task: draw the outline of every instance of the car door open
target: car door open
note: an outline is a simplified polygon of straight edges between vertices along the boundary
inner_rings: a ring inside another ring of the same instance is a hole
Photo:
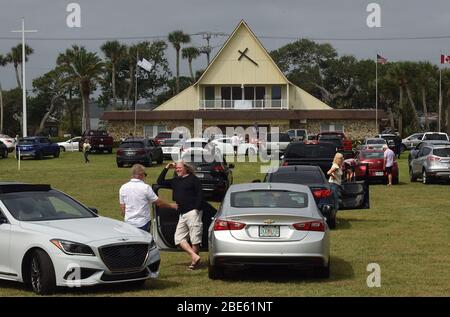
[[[161,208],[153,204],[152,209],[152,227],[151,232],[159,249],[168,250],[176,249],[174,238],[175,232],[179,217],[178,212],[172,209],[165,208]],[[203,213],[202,217],[203,227],[203,233],[201,247],[202,250],[207,250],[208,246],[208,229],[217,211],[212,205],[205,201],[202,206]],[[152,187],[155,193],[165,201],[170,201],[172,196],[172,189],[154,184]]]

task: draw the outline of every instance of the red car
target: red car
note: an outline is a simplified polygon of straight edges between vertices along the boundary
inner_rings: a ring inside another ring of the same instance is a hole
[[[354,159],[349,159],[345,160],[345,165],[347,166],[347,170],[351,171],[354,169],[355,176],[357,180],[365,178],[366,167],[367,166],[363,164],[368,164],[369,170],[369,181],[382,181],[387,182],[387,175],[383,168],[384,158],[384,154],[383,150],[360,150],[356,155]],[[392,180],[393,184],[398,184],[399,178],[399,173],[398,164],[395,160],[392,170]]]

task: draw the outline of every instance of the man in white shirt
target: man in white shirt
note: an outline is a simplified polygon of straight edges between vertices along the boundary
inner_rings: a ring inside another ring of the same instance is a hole
[[[240,143],[240,140],[239,135],[238,137],[236,133],[231,137],[231,145],[232,145],[234,150],[234,154],[237,155],[238,151],[238,147]]]
[[[132,177],[129,182],[121,186],[119,193],[119,199],[121,212],[124,217],[125,222],[145,231],[149,232],[151,220],[150,217],[150,203],[154,203],[161,208],[166,208],[177,209],[178,207],[176,203],[168,203],[164,201],[157,196],[149,185],[144,182],[144,180],[147,175],[144,166],[135,163],[132,168]]]
[[[388,177],[388,186],[391,186],[392,184],[392,168],[394,164],[395,154],[386,144],[384,146],[383,144],[384,158],[383,168],[386,172]]]

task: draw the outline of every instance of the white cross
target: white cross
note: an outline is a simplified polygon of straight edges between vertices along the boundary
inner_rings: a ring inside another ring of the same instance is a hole
[[[15,30],[10,32],[17,33],[22,33],[22,79],[23,101],[23,120],[22,118],[23,124],[23,137],[27,137],[27,116],[26,95],[26,87],[25,66],[25,33],[34,33],[38,31],[36,30],[25,30],[25,20],[26,19],[22,18],[22,29],[20,30]]]

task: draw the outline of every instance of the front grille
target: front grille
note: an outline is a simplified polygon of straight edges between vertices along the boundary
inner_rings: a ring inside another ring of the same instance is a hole
[[[107,282],[122,281],[127,280],[138,279],[148,277],[148,271],[146,267],[145,269],[139,272],[134,273],[114,274],[112,275],[104,273],[101,277],[101,280]]]
[[[99,248],[99,252],[102,259],[105,264],[111,272],[128,272],[137,271],[141,270],[143,265],[147,258],[149,248],[149,244],[142,243],[140,244],[123,244],[106,246]]]

